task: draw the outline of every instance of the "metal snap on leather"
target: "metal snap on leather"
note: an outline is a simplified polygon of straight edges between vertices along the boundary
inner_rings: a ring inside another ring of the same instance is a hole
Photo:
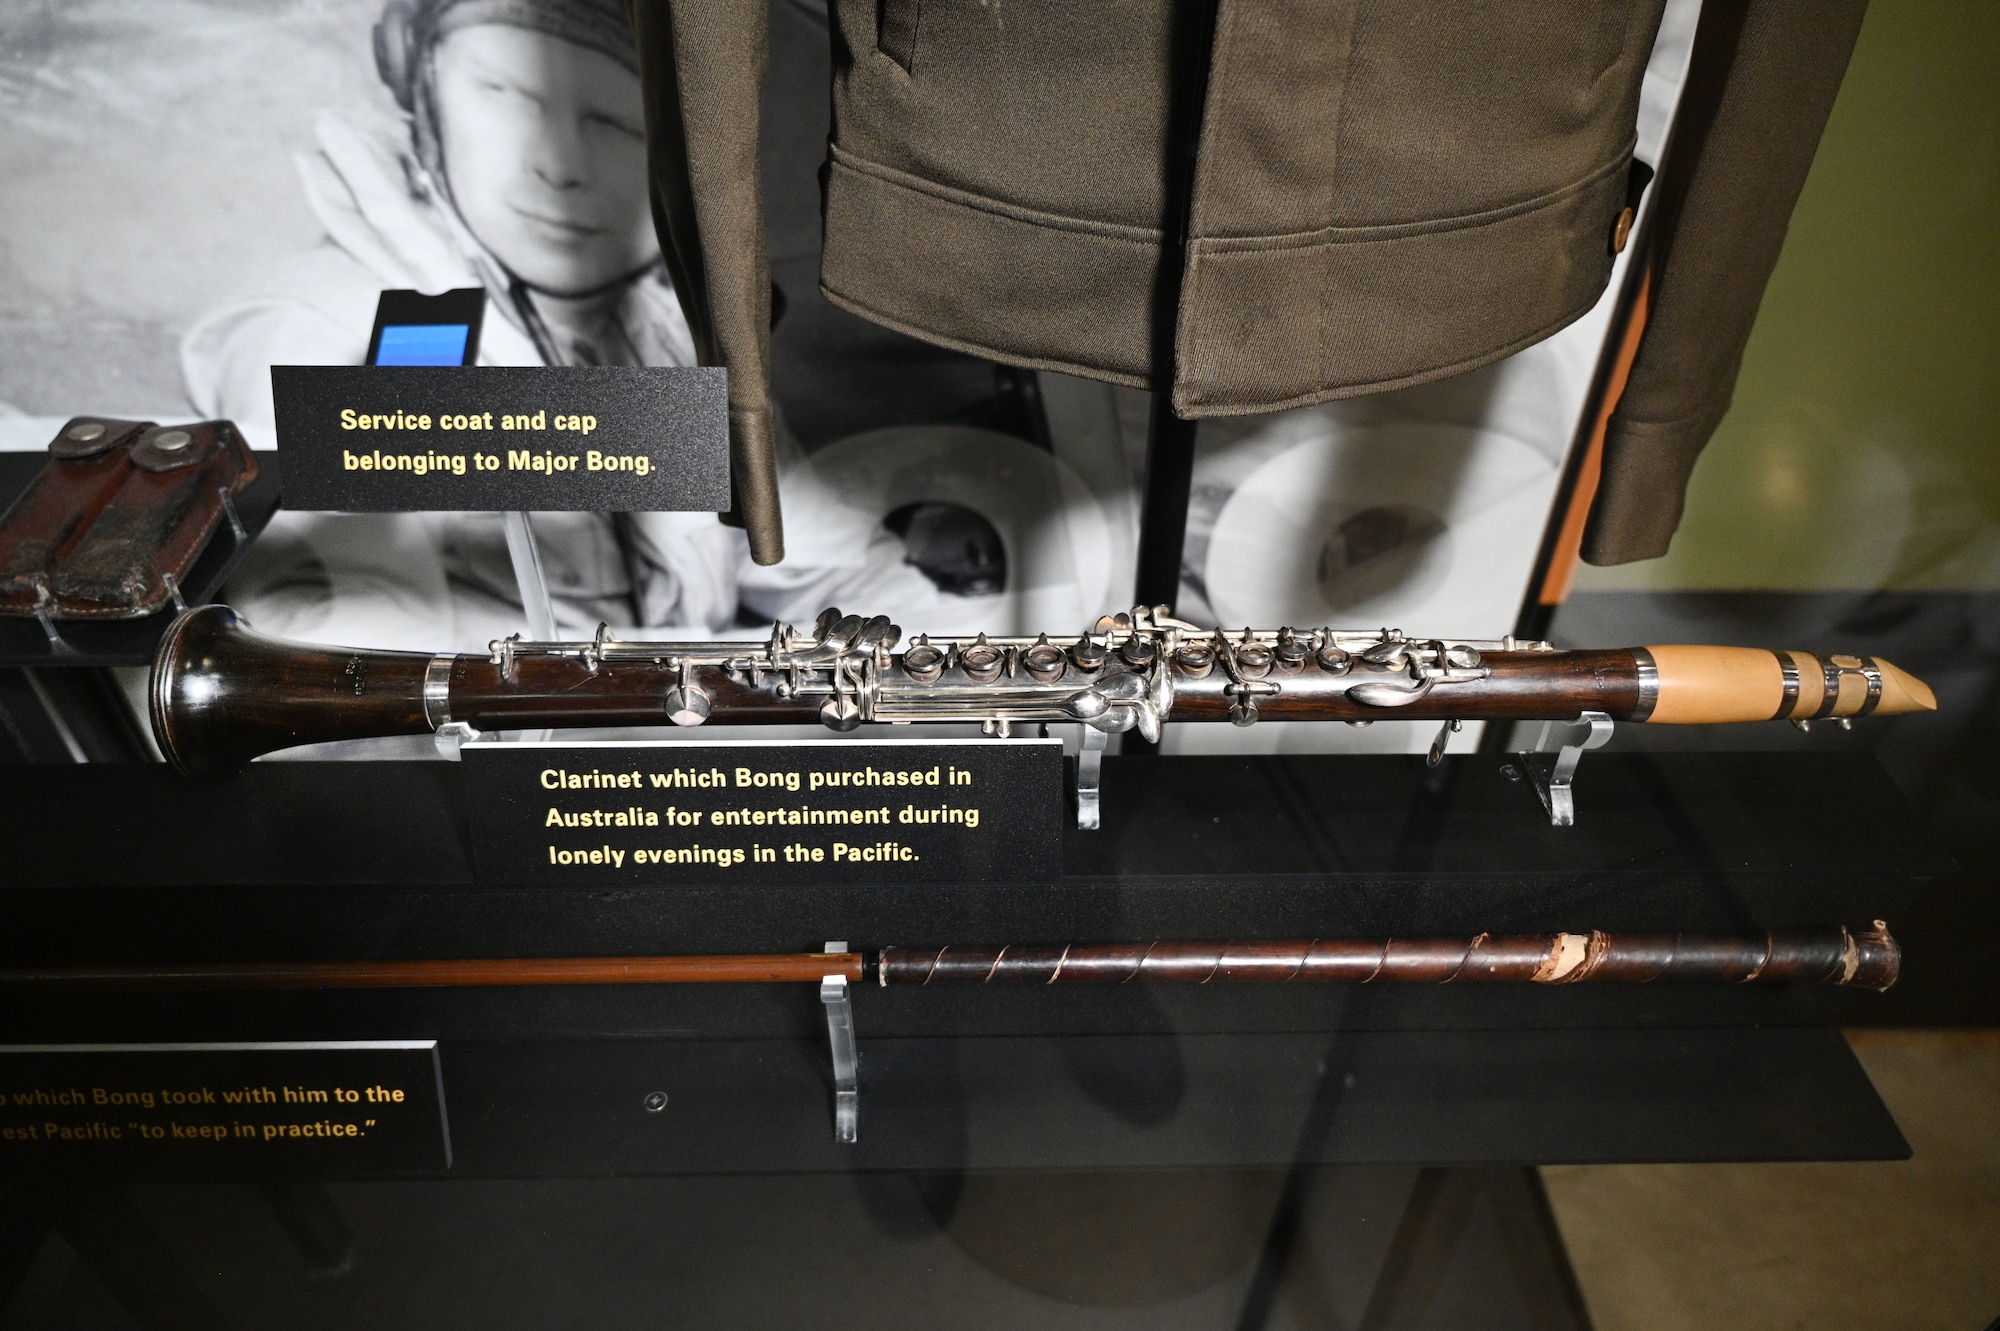
[[[64,438],[79,443],[86,443],[101,438],[106,432],[106,426],[100,422],[91,421],[74,425],[64,432]]]
[[[163,452],[177,452],[187,447],[193,441],[189,431],[176,429],[162,432],[151,441],[154,448]]]

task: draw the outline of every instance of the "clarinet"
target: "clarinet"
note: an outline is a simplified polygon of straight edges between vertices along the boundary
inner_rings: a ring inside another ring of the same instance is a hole
[[[258,634],[225,605],[183,613],[161,640],[148,684],[152,727],[162,753],[185,775],[217,775],[273,750],[328,741],[429,733],[626,726],[819,723],[843,733],[866,723],[978,723],[988,735],[1005,736],[1018,724],[1070,723],[1157,740],[1165,722],[1195,722],[1569,720],[1591,710],[1617,720],[1666,724],[1833,720],[1935,710],[1933,692],[1918,679],[1875,657],[1711,646],[1560,650],[1540,641],[1411,638],[1400,631],[1205,629],[1173,618],[1160,606],[1104,617],[1073,641],[1020,637],[917,637],[906,644],[891,620],[824,611],[807,634],[779,622],[765,641],[623,641],[601,624],[591,640],[555,642],[496,640],[486,654],[438,655],[293,643]]]

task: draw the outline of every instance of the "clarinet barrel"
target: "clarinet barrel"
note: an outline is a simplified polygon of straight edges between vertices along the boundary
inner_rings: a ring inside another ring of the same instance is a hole
[[[182,615],[169,630],[156,654],[148,687],[153,732],[165,757],[182,772],[198,777],[224,774],[267,752],[324,741],[430,733],[423,697],[428,655],[393,651],[348,649],[287,642],[257,634],[227,606],[209,605]]]

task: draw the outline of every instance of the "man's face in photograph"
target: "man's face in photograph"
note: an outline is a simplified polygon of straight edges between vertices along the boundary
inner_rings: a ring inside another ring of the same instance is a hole
[[[477,24],[450,33],[434,52],[433,76],[442,158],[454,203],[475,236],[503,265],[533,288],[556,295],[581,295],[604,288],[649,265],[658,255],[648,205],[643,115],[638,77],[612,57],[551,35],[507,24]]]

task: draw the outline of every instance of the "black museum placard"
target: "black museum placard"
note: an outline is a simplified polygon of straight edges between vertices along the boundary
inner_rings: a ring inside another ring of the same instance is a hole
[[[359,512],[528,510],[561,511],[722,511],[730,503],[726,371],[716,368],[640,367],[348,367],[274,367],[271,371],[286,508]]]
[[[477,874],[481,881],[561,883],[976,881],[1049,878],[1059,874],[1064,798],[1062,748],[1059,740],[1012,739],[979,741],[919,741],[474,743],[462,749]]]
[[[436,1042],[424,1040],[256,1043],[32,1045],[0,1045],[0,1177],[93,1176],[180,1178],[256,1177],[291,1174],[332,1177],[436,1172],[451,1168],[451,1146]]]

